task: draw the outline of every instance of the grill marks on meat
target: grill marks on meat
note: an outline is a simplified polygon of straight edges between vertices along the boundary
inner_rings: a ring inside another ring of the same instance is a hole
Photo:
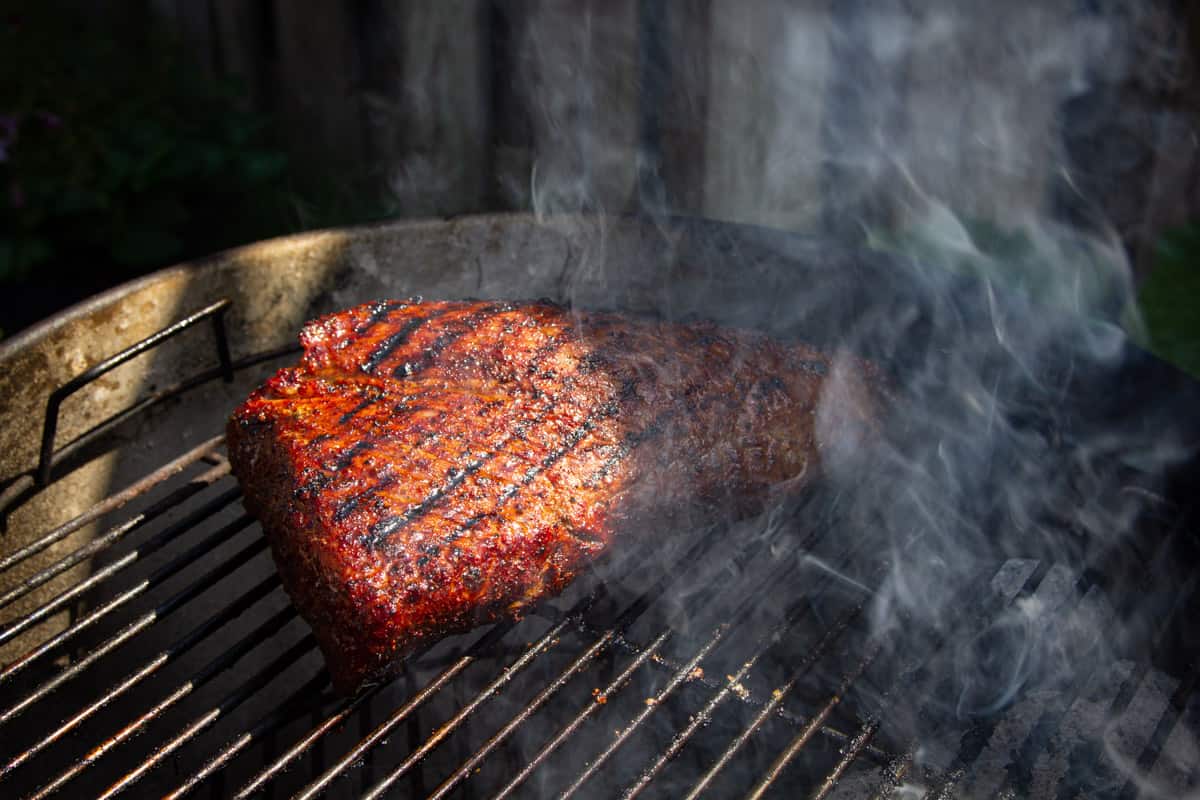
[[[813,473],[820,450],[814,412],[834,363],[810,348],[705,324],[674,325],[612,314],[577,312],[547,303],[388,302],[357,307],[310,323],[300,335],[305,351],[299,366],[282,370],[238,408],[228,426],[231,463],[245,490],[246,505],[263,523],[287,590],[317,635],[336,685],[345,692],[396,670],[403,657],[447,635],[511,614],[562,589],[622,531],[638,529],[656,517],[697,502],[754,512],[773,488]],[[838,418],[859,433],[874,424],[868,367],[845,361]]]

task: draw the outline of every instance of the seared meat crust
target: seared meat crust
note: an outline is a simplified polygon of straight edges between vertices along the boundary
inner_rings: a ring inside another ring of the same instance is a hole
[[[636,530],[658,514],[696,504],[754,512],[778,486],[798,487],[816,472],[828,422],[817,426],[818,403],[841,437],[859,436],[874,424],[870,368],[852,359],[833,359],[812,349],[710,324],[672,324],[610,313],[582,312],[547,303],[389,301],[365,305],[318,319],[303,328],[301,364],[279,372],[234,412],[227,429],[230,458],[250,511],[262,522],[287,591],[316,634],[336,687],[345,693],[395,672],[406,656],[447,635],[508,616],[561,591],[622,532]]]

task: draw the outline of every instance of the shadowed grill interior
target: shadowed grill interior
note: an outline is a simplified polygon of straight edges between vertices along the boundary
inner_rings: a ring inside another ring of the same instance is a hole
[[[1090,671],[1052,692],[1011,698],[988,714],[956,714],[955,649],[964,638],[985,648],[995,620],[1014,605],[1035,602],[1063,620],[1115,613],[1155,580],[1157,565],[1195,558],[1191,532],[1175,513],[1147,522],[1122,547],[1095,553],[1087,570],[1019,557],[997,562],[975,579],[947,630],[871,626],[870,602],[888,568],[886,544],[840,518],[837,498],[814,494],[763,518],[727,526],[666,531],[600,563],[562,596],[525,617],[447,639],[412,661],[402,676],[346,700],[332,694],[310,634],[283,595],[258,525],[242,511],[220,437],[215,435],[83,514],[0,559],[0,570],[10,570],[95,517],[104,521],[96,539],[21,581],[0,599],[7,606],[76,564],[91,560],[91,574],[0,630],[0,645],[69,607],[72,621],[0,670],[0,793],[7,797],[148,795],[273,796],[725,796],[894,797],[904,787],[923,789],[928,797],[1137,797],[1140,784],[1117,768],[1103,741],[1138,772],[1181,793],[1195,788],[1200,760],[1192,737],[1200,728],[1195,652],[1178,644],[1177,625],[1194,611],[1194,582],[1180,588],[1175,606],[1157,622],[1149,650]],[[371,352],[377,367],[398,344],[387,340]],[[230,364],[248,371],[277,352]],[[1112,727],[1105,738],[1082,735],[1100,724]]]

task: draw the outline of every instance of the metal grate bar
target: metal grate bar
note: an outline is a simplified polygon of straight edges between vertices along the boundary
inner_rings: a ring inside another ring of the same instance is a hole
[[[691,565],[708,552],[713,543],[710,537],[706,537],[690,549],[672,569],[663,571],[653,585],[637,597],[620,615],[612,626],[596,634],[596,639],[537,695],[530,703],[513,717],[430,795],[429,800],[438,800],[465,778],[498,746],[577,674],[617,641],[623,641],[622,633],[637,620],[679,574],[681,570]],[[739,565],[766,547],[765,542],[757,542],[734,557],[734,563]]]
[[[1006,777],[998,793],[1001,796],[1026,794],[1033,781],[1031,767],[1038,754],[1043,751],[1066,719],[1070,711],[1094,677],[1102,662],[1094,658],[1089,665],[1072,686],[1059,691],[1040,715],[1017,750],[1017,755],[1008,766]],[[1151,652],[1157,652],[1172,620],[1179,612],[1183,599],[1192,597],[1197,583],[1197,576],[1192,574],[1176,597],[1169,611],[1162,616],[1151,637]],[[1139,584],[1139,589],[1145,589],[1160,573],[1156,570],[1147,570]],[[1095,584],[1086,572],[1077,585],[1077,589],[1082,595]],[[1126,601],[1131,607],[1139,592],[1130,592]]]
[[[345,701],[341,707],[311,730],[274,761],[265,767],[235,795],[235,800],[242,800],[255,794],[277,775],[299,758],[327,733],[342,724],[352,713],[378,693],[384,684],[378,684]],[[431,695],[473,661],[470,656],[464,656],[439,674],[421,693]]]
[[[682,667],[683,662],[667,654],[656,653],[650,663],[651,667],[660,672],[672,674]],[[641,654],[645,645],[638,641],[634,641],[617,634],[611,645],[614,649],[636,657]],[[723,683],[697,671],[689,681],[689,685],[715,690],[719,690]],[[779,709],[778,717],[796,726],[803,724],[804,719],[798,718],[785,709]],[[848,741],[851,736],[831,726],[823,730],[832,738],[841,741]],[[582,623],[578,626],[581,632],[593,637],[602,635],[604,630]],[[751,696],[739,697],[739,702],[748,706],[761,707],[762,702]],[[593,689],[592,696],[601,695],[600,689]],[[891,754],[875,751],[879,755],[885,757]]]
[[[525,781],[540,764],[586,721],[589,716],[611,696],[619,692],[638,670],[670,638],[671,632],[669,626],[647,648],[629,647],[636,656],[632,663],[607,687],[596,695],[595,702],[585,704],[575,718],[563,728],[537,754],[495,797],[499,798],[506,797]],[[734,555],[732,562],[742,568],[767,546],[767,541],[759,540]],[[704,605],[713,601],[720,592],[720,587],[711,584],[697,601],[696,605]],[[798,551],[811,547],[825,530],[811,532],[795,547]],[[682,562],[686,563],[693,557],[707,550],[707,538],[694,548]],[[676,666],[675,675],[691,676],[695,670],[695,666]],[[705,653],[717,644],[724,634],[719,628],[718,636],[701,650]],[[788,571],[786,565],[768,579],[769,584]],[[614,630],[612,641],[621,644],[629,644]],[[744,598],[737,614],[748,610],[748,598]],[[640,724],[640,720],[631,725],[627,735],[632,733]],[[601,641],[607,635],[606,631],[600,634]],[[588,778],[581,776],[580,786]],[[674,570],[663,575],[674,574]]]
[[[209,317],[213,319],[215,339],[223,377],[228,382],[233,381],[233,368],[224,328],[224,315],[232,303],[227,299],[222,299],[161,330],[89,368],[53,391],[47,401],[39,459],[36,475],[36,483],[43,486],[49,483],[53,463],[54,443],[61,403],[69,396],[97,378],[203,320]]]
[[[82,772],[96,763],[113,749],[142,730],[147,725],[181,700],[228,668],[266,639],[274,635],[295,617],[295,611],[289,606],[277,612],[230,648],[204,666],[194,677],[182,684],[145,712],[89,752],[81,759],[36,792],[29,800],[40,800],[57,791]]]
[[[559,636],[568,626],[581,620],[584,613],[605,591],[602,585],[596,592],[584,598],[559,622],[553,626],[516,661],[508,667],[494,680],[480,692],[453,717],[439,728],[429,737],[400,765],[368,791],[365,797],[370,798],[378,797],[405,774],[451,733],[478,707],[491,698],[506,685],[519,672],[540,655],[558,642]]]
[[[913,766],[918,748],[914,743],[907,750],[890,761],[882,768],[882,780],[869,800],[888,800],[896,791]]]
[[[883,643],[881,639],[873,642],[857,665],[844,676],[836,692],[829,697],[824,705],[801,732],[792,740],[771,765],[755,787],[747,795],[747,800],[761,800],[769,788],[784,772],[789,764],[807,744],[853,685],[881,652]],[[795,683],[794,678],[785,689],[781,689],[776,696],[787,694]]]
[[[76,677],[102,657],[177,608],[200,594],[247,563],[265,548],[264,540],[256,540],[243,549],[230,560],[206,573],[202,578],[138,619],[99,645],[78,661],[44,683],[24,698],[0,714],[0,724],[6,723],[68,681]],[[162,652],[159,657],[170,658],[182,653],[219,626],[211,621],[198,627]],[[278,584],[278,577],[271,577],[255,589],[264,593]],[[225,613],[212,619],[228,621]]]
[[[511,666],[495,682],[496,688],[487,688],[469,704],[467,711],[458,715],[435,733],[434,738],[415,748],[413,756],[384,780],[383,784],[389,785],[407,772],[465,719],[472,709],[488,698],[523,666],[527,652],[518,662]],[[567,622],[582,625],[584,613],[607,591],[602,584],[587,597],[582,600],[562,619],[556,622],[551,630],[532,646],[531,650],[540,650],[557,642],[558,633]],[[666,586],[672,576],[664,571],[652,588],[641,595],[622,616],[630,621],[640,615]],[[707,537],[693,546],[678,563],[677,568],[691,564],[711,547],[712,543]],[[380,730],[384,728],[389,730],[403,718],[386,721],[373,732],[365,737],[351,752],[368,752],[371,747],[367,743],[380,738]],[[337,764],[325,772],[332,777],[332,773],[342,768]],[[350,764],[349,755],[341,760]],[[374,791],[384,791],[377,786]]]
[[[1151,666],[1145,660],[1136,663],[1130,673],[1122,682],[1118,691],[1110,703],[1107,713],[1108,718],[1114,719],[1124,713],[1132,701],[1139,687],[1149,672]],[[1060,784],[1056,793],[1057,797],[1064,800],[1081,796],[1090,797],[1097,793],[1096,783],[1100,776],[1100,769],[1088,770],[1082,783],[1065,781]],[[1076,744],[1068,758],[1073,765],[1099,765],[1102,761],[1102,749],[1100,743],[1092,739]]]
[[[139,400],[135,404],[105,420],[57,450],[52,458],[52,468],[67,460],[125,421],[134,418],[157,404],[224,375],[224,370],[220,365],[200,372],[188,378],[165,387]],[[300,352],[301,346],[295,344],[254,354],[232,361],[232,368],[236,371],[283,356]],[[6,502],[0,498],[0,508],[6,507]],[[28,485],[32,485],[31,477]]]
[[[963,736],[959,751],[935,788],[928,793],[929,800],[952,800],[955,787],[966,774],[968,769],[985,749],[998,721],[994,719],[972,726]],[[1006,602],[993,594],[980,610],[969,619],[965,616],[959,620],[959,625],[985,623],[1005,606],[1031,596],[1036,592],[1051,567],[1049,561],[1041,560],[1011,600]],[[931,657],[943,648],[948,637],[944,635],[938,635],[929,655]],[[918,744],[914,743],[907,749],[915,753]],[[886,775],[885,784],[890,778]]]
[[[999,722],[999,717],[992,717],[971,728],[963,737],[963,744],[951,767],[929,796],[933,800],[951,800],[955,786],[966,776],[969,768],[984,750]],[[1044,718],[1048,727],[1061,725],[1072,705],[1092,676],[1096,665],[1087,669],[1070,690],[1062,689],[1054,705],[1042,715],[1027,735],[1026,744],[1038,736],[1046,733],[1046,729],[1038,730]],[[1144,661],[1124,683],[1113,703],[1114,711],[1122,710],[1131,702],[1137,688],[1150,666]],[[1175,610],[1163,616],[1152,638],[1152,649],[1157,650]],[[1014,767],[1019,761],[1010,764],[1009,776],[1000,790],[1001,796],[1011,790],[1009,784],[1016,776]],[[1091,587],[1091,579],[1085,575],[1076,584],[1077,594],[1082,587]],[[1190,592],[1179,594],[1176,599],[1176,609],[1181,597],[1190,596]],[[1194,586],[1194,577],[1188,582]],[[1149,573],[1144,580],[1151,579]]]
[[[108,788],[99,796],[102,800],[117,795],[138,781],[179,748],[265,687],[282,672],[313,650],[316,644],[315,636],[308,634],[273,660],[248,682],[226,696],[215,706],[197,717],[170,741],[155,749],[151,756],[135,769]],[[222,668],[227,668],[259,644],[266,636],[256,636],[251,639],[249,647]],[[284,609],[285,615],[284,624],[295,617],[295,611],[290,608]]]
[[[672,672],[682,666],[680,661],[668,655],[659,654],[655,656],[651,663],[654,668],[664,672]],[[786,708],[776,709],[777,716],[791,725],[798,728],[806,724],[808,718],[793,713]],[[821,728],[821,733],[832,740],[847,743],[851,740],[852,734],[830,725]],[[691,680],[691,684],[718,691],[724,684],[720,681],[713,679],[707,675],[700,675]],[[622,637],[618,637],[613,646],[627,653],[637,655],[641,650],[641,644],[628,641]],[[748,694],[737,698],[742,705],[760,709],[765,701]],[[894,753],[874,747],[868,747],[868,752],[881,761],[891,757]],[[595,636],[597,632],[584,624],[583,630]]]
[[[0,633],[0,645],[60,609],[72,600],[117,574],[143,557],[152,554],[238,498],[241,493],[239,489],[233,489],[212,500],[165,529],[153,538],[56,596],[22,618],[15,620]],[[0,683],[4,682],[19,665],[27,662],[85,629],[111,611],[188,565],[200,554],[208,550],[193,547],[183,556],[179,557],[118,597],[108,602],[54,637],[28,653],[0,672]],[[249,517],[243,516],[239,521],[205,540],[203,544],[209,547],[215,546],[252,522]]]
[[[916,671],[922,668],[942,650],[947,640],[940,636],[935,638],[928,650],[914,661],[892,671],[911,676],[907,682],[895,682],[879,697],[879,709],[866,719],[851,741],[843,748],[842,757],[812,796],[812,800],[820,800],[830,793],[849,766],[871,742],[881,727],[881,715],[892,701],[898,690],[906,683],[910,684],[915,682],[912,677]],[[871,797],[877,800],[890,796],[911,767],[918,747],[913,743],[905,752],[891,758],[885,766],[883,783]]]
[[[0,560],[0,572],[5,570],[59,541],[106,514],[118,509],[212,453],[220,446],[224,439],[222,435],[208,440],[155,470],[119,492],[104,499],[73,519],[68,521]]]
[[[626,685],[639,668],[649,661],[673,634],[672,630],[666,629],[638,653],[637,657],[611,682],[595,696],[595,702],[587,703],[575,718],[557,733],[513,779],[495,795],[494,800],[498,800],[509,796],[532,775],[535,770],[600,707],[606,703],[607,697],[616,693]]]
[[[466,650],[456,650],[456,660],[418,690],[414,680],[411,688],[399,696],[407,698],[402,708],[395,709],[383,724],[376,726],[370,716],[361,713],[377,698],[385,685],[371,687],[359,695],[339,704],[339,709],[324,717],[319,712],[332,702],[332,694],[319,692],[329,680],[324,670],[287,699],[286,703],[260,718],[248,729],[238,729],[212,756],[206,749],[197,762],[203,765],[175,789],[170,797],[181,797],[200,787],[204,781],[218,776],[223,782],[226,776],[221,772],[263,736],[270,736],[282,726],[296,721],[302,714],[312,713],[315,726],[282,755],[256,774],[236,796],[244,797],[265,788],[272,791],[277,787],[267,785],[290,765],[320,743],[322,739],[359,712],[358,731],[363,737],[329,769],[309,767],[305,780],[319,773],[315,781],[302,789],[298,797],[311,798],[331,787],[338,778],[354,774],[363,759],[387,753],[381,743],[406,722],[415,725],[418,709],[435,698],[439,710],[441,701],[457,697],[459,688],[465,688],[470,695],[483,680],[491,682],[465,705],[458,703],[437,718],[450,717],[425,738],[415,737],[403,752],[403,761],[376,784],[370,786],[366,796],[374,799],[397,787],[398,783],[407,774],[416,779],[415,787],[423,787],[419,766],[476,715],[485,716],[478,710],[499,696],[521,670],[532,664],[557,644],[557,638],[569,624],[578,625],[581,640],[587,646],[575,657],[575,645],[568,656],[574,660],[549,683],[538,682],[536,696],[448,776],[431,795],[434,800],[442,800],[458,787],[522,725],[526,724],[570,683],[595,665],[603,653],[608,653],[603,663],[615,669],[622,658],[617,652],[630,652],[632,661],[604,691],[597,694],[594,702],[584,702],[581,712],[536,754],[501,791],[498,797],[513,795],[587,719],[622,689],[629,687],[638,670],[653,662],[653,669],[670,674],[663,689],[658,691],[604,750],[563,793],[563,798],[575,793],[608,764],[618,760],[611,757],[634,737],[634,734],[660,706],[666,704],[693,672],[725,642],[735,638],[726,634],[733,630],[740,616],[716,618],[721,622],[684,663],[660,656],[664,644],[674,633],[669,625],[645,647],[623,638],[631,622],[651,605],[644,593],[609,627],[597,624],[594,629],[585,620],[595,596],[581,601],[565,615],[546,615],[550,621],[549,631],[498,674],[493,671],[509,659],[485,662],[495,664],[479,682],[466,672],[468,666],[483,667],[484,648],[491,648],[513,629],[513,622],[493,626]],[[849,671],[842,673],[837,691],[830,695],[825,687],[817,697],[819,706],[811,716],[801,717],[784,709],[783,704],[791,693],[802,694],[806,676],[819,659],[828,657],[828,650],[842,640],[859,641],[865,633],[854,621],[862,617],[863,603],[837,619],[833,628],[813,633],[821,637],[815,649],[804,652],[803,671],[795,667],[771,697],[742,698],[747,703],[748,714],[758,711],[749,728],[738,735],[731,746],[706,775],[709,783],[755,734],[761,739],[764,725],[774,715],[794,723],[801,729],[788,734],[791,738],[764,775],[756,776],[758,780],[748,797],[760,797],[789,773],[800,771],[795,761],[818,732],[835,735],[842,747],[832,771],[823,780],[815,773],[807,782],[817,784],[811,796],[822,799],[832,792],[845,773],[865,753],[873,754],[877,761],[891,758],[884,786],[879,787],[878,798],[893,792],[915,763],[915,745],[896,757],[870,745],[882,727],[885,712],[877,710],[872,715],[851,723],[850,733],[826,729],[843,698],[883,652],[883,640],[873,638],[864,654],[858,647],[848,655],[859,659]],[[154,742],[145,761],[104,791],[106,797],[128,790],[229,713],[251,698],[296,660],[310,653],[314,640],[310,634],[278,657],[268,667],[233,689],[214,707],[195,690],[212,676],[193,678],[73,765],[39,791],[38,799],[61,789],[106,754],[132,739],[151,725],[162,726],[167,720],[162,718],[173,708],[172,719],[190,719],[166,743]],[[251,523],[247,516],[191,547],[164,567],[158,567],[150,576],[107,601],[64,630],[0,671],[0,685],[28,665],[87,630],[95,630],[102,620],[117,617],[116,610],[130,607],[135,598],[195,562],[210,547],[233,538]],[[223,437],[213,438],[0,561],[0,570],[8,568],[70,536],[76,531],[145,493],[200,460],[213,457]],[[91,589],[101,585],[142,557],[162,548],[185,528],[176,523],[39,606],[38,609],[0,629],[0,645],[45,620]],[[187,643],[163,659],[165,651],[132,672],[115,688],[51,734],[51,739],[37,745],[0,772],[0,780],[10,771],[80,726],[96,712],[124,694],[146,678],[161,673],[164,665],[216,631],[211,619],[171,646]],[[675,732],[667,749],[654,760],[625,792],[625,797],[634,798],[658,778],[689,741],[734,693],[734,687],[702,676],[690,685],[705,699],[702,710],[688,719],[685,727]],[[0,726],[77,675],[197,594],[169,604],[193,591],[192,589],[177,594],[97,646],[80,661],[42,685],[32,695],[0,714]],[[1190,701],[1200,677],[1193,667],[1177,688],[1166,711],[1142,752],[1137,764],[1146,771],[1154,768],[1169,737],[1185,713],[1190,713]],[[136,517],[105,532],[104,537],[114,537],[91,552],[80,555],[86,548],[78,549],[30,579],[39,582],[19,587],[0,598],[0,608],[47,582],[95,553],[101,552],[147,522],[160,503],[151,504],[141,518]],[[955,765],[961,768],[961,775],[954,768],[937,776],[943,780],[928,796],[947,797],[959,788],[958,783],[985,750],[997,724],[988,720],[973,723],[955,755]],[[64,472],[64,459],[85,441],[90,441],[111,427],[115,420],[126,419],[160,395],[141,401],[53,453],[54,422],[48,417],[49,457],[43,440],[43,458],[36,473],[43,482],[53,470],[56,476]],[[759,638],[749,659],[731,677],[731,684],[739,683],[794,625],[792,608],[788,608],[785,623],[779,624],[769,637]],[[1113,701],[1113,709],[1123,709],[1131,702],[1149,668],[1148,664],[1139,664]],[[918,677],[901,670],[901,677],[879,697],[879,709],[885,702],[889,708],[897,704],[893,690],[916,681]],[[927,636],[921,647],[927,647],[919,659],[922,666],[942,649],[949,634]],[[226,661],[229,669],[253,649],[253,645],[239,652],[236,647],[211,660],[199,674],[201,677],[215,662]],[[1044,722],[1057,728],[1078,695],[1067,693],[1062,715],[1055,716],[1044,709],[1036,727]],[[225,352],[216,373],[228,375],[232,367],[222,329],[217,326],[218,350]],[[1016,597],[1032,593],[1050,565],[1041,562]],[[793,607],[799,617],[810,612],[817,603],[811,584],[801,605]],[[961,615],[956,625],[975,625],[984,615],[983,609]],[[257,549],[241,551],[240,556],[248,554],[240,564],[247,563],[265,548],[265,543],[257,541]],[[278,633],[295,615],[290,605],[275,617],[288,616],[273,633]],[[220,475],[228,474],[227,461],[205,472],[197,481],[223,470]],[[180,503],[195,494],[189,485],[175,491]],[[927,723],[934,712],[920,704],[914,710]],[[724,610],[749,599],[725,598],[721,600]],[[246,645],[252,638],[261,643],[263,626],[238,644]],[[1137,793],[1131,781],[1123,787],[1124,797]],[[147,748],[126,747],[136,760]],[[663,684],[655,671],[649,677],[657,686]],[[640,609],[626,621],[626,615],[641,603]],[[200,638],[190,639],[197,631],[207,630]],[[155,335],[158,341],[166,338],[165,331]],[[358,773],[365,787],[371,781]],[[922,668],[922,677],[929,678],[929,670]],[[443,691],[452,681],[458,681],[450,690]],[[846,634],[852,628],[857,633],[852,637]],[[617,711],[612,705],[606,708],[610,713]],[[1026,738],[1022,747],[1035,740]],[[0,497],[0,508],[8,503]],[[236,566],[223,573],[229,576]],[[678,704],[672,704],[670,711],[675,711]],[[690,798],[699,792],[693,788]],[[225,608],[218,616],[228,614]],[[221,578],[210,581],[209,587]],[[927,771],[924,780],[931,780]]]
[[[947,641],[944,637],[938,637],[922,655],[912,662],[892,671],[910,676],[909,682],[895,682],[879,697],[879,709],[868,716],[855,735],[842,750],[842,757],[811,796],[811,800],[820,800],[831,792],[846,770],[870,744],[881,727],[881,716],[892,701],[898,690],[906,683],[913,683],[912,675],[923,667],[941,651]],[[916,746],[912,744],[907,751],[891,758],[884,767],[884,782],[871,797],[879,800],[890,795],[911,766],[916,752]]]
[[[493,697],[510,682],[512,678],[542,654],[558,643],[560,636],[566,628],[581,619],[583,614],[596,598],[595,593],[581,600],[563,619],[544,634],[515,661],[481,691],[456,714],[426,739],[424,743],[401,764],[364,794],[364,800],[374,800],[382,795],[396,782],[460,725],[474,710]],[[308,799],[311,795],[305,794],[301,796]]]
[[[1195,794],[1198,785],[1200,773],[1200,762],[1194,762],[1188,765],[1182,765],[1183,783],[1186,792]],[[1193,702],[1189,708],[1184,711],[1184,722],[1187,726],[1186,730],[1193,733],[1200,728],[1200,703]]]
[[[717,690],[710,698],[700,712],[690,717],[688,725],[676,734],[666,749],[647,767],[633,784],[625,790],[622,796],[625,800],[630,800],[638,795],[648,786],[700,728],[706,726],[719,706],[734,694],[734,686],[740,684],[760,658],[769,648],[764,646],[749,657]],[[784,635],[795,621],[790,620],[776,628],[767,640]],[[806,604],[805,609],[811,608]]]
[[[71,626],[27,653],[0,672],[0,684],[14,673],[32,661],[100,621],[103,617],[195,562],[198,557],[231,539],[253,522],[248,516],[244,516],[223,527],[178,557],[154,572],[147,578],[113,598]]]
[[[687,726],[676,734],[671,743],[623,794],[624,800],[631,800],[642,792],[699,729],[707,724],[718,707],[734,694],[733,687],[741,682],[750,672],[761,657],[767,653],[774,644],[782,639],[812,608],[806,597],[804,603],[797,603],[786,613],[782,622],[760,639],[754,651],[741,665],[726,683],[720,685],[699,713],[692,715]],[[821,592],[833,582],[833,575],[826,573],[809,594]],[[809,666],[817,661],[823,651],[810,653]],[[853,550],[845,556],[843,563],[849,562],[854,555]],[[831,639],[823,638],[821,643],[832,643]]]
[[[402,721],[439,690],[452,678],[476,660],[478,654],[496,642],[512,628],[515,623],[507,622],[494,627],[463,655],[388,718],[333,765],[295,796],[295,800],[316,797],[332,782],[353,767],[359,759],[384,738]],[[550,639],[544,639],[540,644],[548,643]]]
[[[1032,771],[1034,760],[1061,727],[1071,709],[1095,676],[1101,664],[1101,659],[1093,659],[1078,678],[1074,685],[1060,689],[1053,698],[1046,700],[1046,706],[1027,733],[1019,747],[1014,749],[1016,756],[1007,767],[1007,774],[997,793],[1001,797],[1012,795],[1018,790],[1028,791],[1034,777]]]
[[[959,751],[951,765],[946,771],[937,785],[924,796],[932,800],[954,800],[957,785],[966,775],[970,765],[977,759],[984,749],[995,727],[984,724],[972,726],[964,733]],[[908,752],[909,762],[914,758],[917,747],[913,745]],[[885,775],[885,781],[889,779]]]
[[[811,796],[810,800],[823,800],[835,787],[852,762],[857,760],[873,739],[881,725],[881,720],[877,717],[871,717],[863,724],[850,742],[842,749],[842,757],[822,783]]]
[[[657,709],[660,704],[666,699],[695,672],[699,665],[723,639],[733,623],[722,623],[714,631],[709,638],[682,667],[673,674],[667,684],[652,698],[648,699],[645,706],[626,727],[617,734],[609,745],[592,761],[569,787],[560,794],[560,798],[570,797],[582,787],[599,769]]]
[[[224,609],[131,672],[99,698],[62,723],[58,728],[14,758],[0,770],[0,779],[84,722],[100,710],[148,677],[172,660],[177,658],[199,642],[246,611],[276,588],[279,582],[277,577],[271,576],[244,594]]]
[[[730,744],[709,769],[693,786],[687,796],[687,800],[693,800],[707,790],[712,782],[723,769],[727,766],[750,739],[776,711],[796,681],[806,673],[819,659],[830,646],[849,628],[862,612],[866,604],[858,604],[840,617],[835,624],[826,631],[819,642],[808,652],[794,670],[789,680],[775,691],[755,716],[751,722]]]
[[[1166,711],[1160,719],[1139,758],[1136,767],[1137,771],[1144,775],[1149,775],[1156,763],[1168,738],[1175,728],[1184,712],[1200,678],[1200,665],[1194,663],[1188,670],[1187,674],[1170,698]],[[1132,800],[1136,798],[1141,787],[1129,776],[1117,797],[1121,800]]]
[[[166,796],[163,800],[179,800],[226,766],[243,750],[269,733],[325,704],[330,698],[330,694],[318,695],[329,683],[328,673],[324,669],[298,689],[283,706],[270,713],[251,728],[228,743],[182,784]]]
[[[1014,797],[1027,791],[1033,780],[1031,766],[1038,752],[1044,748],[1066,719],[1070,710],[1094,677],[1102,661],[1094,659],[1071,687],[1060,690],[1027,733],[1006,770],[1006,776],[997,793],[998,798]],[[1138,583],[1138,591],[1126,594],[1126,610],[1131,609],[1141,591],[1148,587],[1161,571],[1156,568],[1172,557],[1178,531],[1173,531],[1161,544],[1151,560]],[[1192,574],[1175,598],[1169,611],[1162,615],[1151,637],[1151,652],[1157,652],[1172,620],[1178,612],[1183,599],[1192,597],[1197,583],[1197,576]],[[1115,708],[1124,708],[1131,700],[1149,665],[1142,663],[1124,683],[1113,702]],[[1076,583],[1076,592],[1082,603],[1086,594],[1096,583],[1097,573],[1088,567]],[[1059,792],[1072,790],[1064,785]]]
[[[607,630],[534,698],[528,705],[512,718],[433,792],[427,800],[437,800],[443,797],[455,786],[465,778],[500,744],[531,716],[575,675],[593,661],[595,657],[608,648],[617,634],[617,626]]]
[[[139,415],[157,404],[224,375],[222,366],[217,366],[165,387],[143,398],[128,408],[103,421],[55,451],[51,462],[52,470],[85,448],[122,423]],[[28,493],[36,488],[35,469],[21,474],[0,492],[0,515],[17,503],[28,497]],[[268,351],[257,353],[233,361],[232,366],[235,371],[301,351],[300,345],[289,345]]]
[[[763,638],[762,644],[729,678],[725,683],[721,684],[699,712],[691,717],[687,726],[676,734],[668,746],[653,763],[646,768],[633,785],[626,789],[622,797],[629,800],[639,795],[648,786],[700,728],[706,726],[719,706],[734,695],[734,686],[740,684],[770,647],[772,643],[779,639],[811,609],[811,605],[806,603],[801,605],[798,611],[788,615],[784,622]],[[813,662],[821,654],[818,650],[813,655]]]
[[[110,529],[104,534],[26,579],[0,597],[0,608],[25,595],[75,565],[101,552],[148,522],[172,509],[180,503],[211,485],[228,474],[230,469],[227,463],[211,468],[167,496],[154,503],[144,511]]]
[[[1028,792],[1033,780],[1031,769],[1034,760],[1060,728],[1074,705],[1095,676],[1102,662],[1094,659],[1071,687],[1059,691],[1030,729],[1019,747],[1015,749],[1015,756],[1006,769],[1006,776],[997,792],[997,798],[1012,798]],[[1177,595],[1170,611],[1162,616],[1151,638],[1151,651],[1157,651],[1172,619],[1179,609],[1183,597],[1191,597],[1196,584],[1196,576],[1192,575],[1183,590]],[[1124,682],[1114,701],[1114,707],[1122,707],[1131,701],[1137,686],[1148,670],[1148,664],[1143,663],[1134,671],[1135,681],[1132,676]],[[1094,584],[1088,571],[1077,584],[1077,591],[1083,593]],[[1158,572],[1148,569],[1140,583],[1140,588],[1146,587]],[[1131,605],[1134,601],[1131,595],[1127,601]],[[1145,751],[1142,758],[1149,757]],[[1164,724],[1166,717],[1158,724]],[[1060,791],[1069,791],[1060,787]]]

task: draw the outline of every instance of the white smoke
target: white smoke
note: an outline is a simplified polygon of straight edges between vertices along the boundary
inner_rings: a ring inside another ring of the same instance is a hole
[[[1139,421],[1094,417],[1110,398],[1086,396],[1086,387],[1109,387],[1129,351],[1126,329],[1137,330],[1133,272],[1123,235],[1140,220],[1109,218],[1123,207],[1110,188],[1130,176],[1122,158],[1088,160],[1119,113],[1118,90],[1163,88],[1187,70],[1166,10],[1111,2],[936,2],[904,4],[811,0],[663,5],[671,79],[658,143],[639,139],[646,111],[636,100],[654,74],[640,61],[636,2],[576,6],[534,5],[520,17],[515,47],[533,123],[529,182],[508,181],[512,197],[571,234],[582,256],[563,288],[606,279],[604,218],[563,217],[564,212],[642,209],[652,215],[687,213],[837,238],[885,252],[896,266],[832,340],[877,360],[896,381],[888,429],[868,465],[852,458],[832,466],[829,478],[846,497],[857,529],[881,536],[891,566],[870,613],[876,632],[916,625],[950,634],[951,696],[932,699],[955,716],[974,719],[1004,709],[1034,690],[1067,686],[1082,668],[1116,661],[1118,645],[1137,634],[1114,629],[1121,621],[1083,610],[1068,595],[1050,603],[1039,589],[977,628],[958,629],[970,583],[1014,558],[1046,563],[1051,581],[1071,587],[1097,553],[1128,538],[1164,470],[1190,455],[1197,442],[1177,439],[1170,428],[1141,421],[1171,419],[1154,395],[1125,410]],[[773,288],[763,320],[789,316],[799,331],[826,306],[846,301],[806,275],[797,275],[786,300]],[[646,171],[663,189],[649,204],[637,188]],[[1150,138],[1120,144],[1120,154],[1155,151]],[[686,288],[667,286],[662,308],[667,314]],[[835,396],[821,417],[837,418]]]

